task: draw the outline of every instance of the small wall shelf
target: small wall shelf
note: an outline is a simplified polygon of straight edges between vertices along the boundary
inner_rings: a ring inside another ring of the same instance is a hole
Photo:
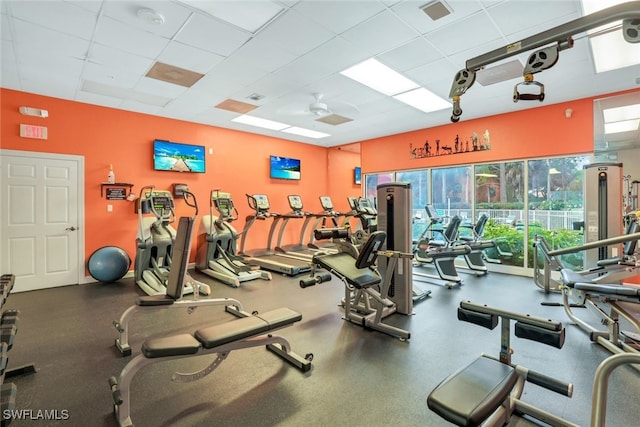
[[[105,196],[104,195],[104,190],[106,186],[106,188],[113,187],[127,187],[129,191],[122,198],[118,197],[114,197],[110,199],[116,200],[120,200],[120,199],[124,200],[129,192],[131,192],[131,190],[134,184],[121,182],[111,183],[104,182],[102,183],[101,184],[101,197]]]

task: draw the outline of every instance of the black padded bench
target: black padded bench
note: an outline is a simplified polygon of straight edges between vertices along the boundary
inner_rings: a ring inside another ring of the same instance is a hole
[[[273,335],[273,331],[289,326],[302,319],[301,313],[285,308],[280,308],[263,313],[239,318],[229,322],[205,327],[197,330],[192,334],[185,333],[166,337],[147,339],[142,346],[142,353],[133,358],[123,369],[118,378],[110,377],[109,382],[114,402],[114,414],[119,426],[132,426],[130,410],[131,381],[138,371],[149,364],[194,356],[215,355],[215,359],[206,367],[198,372],[187,374],[175,373],[172,381],[181,382],[195,381],[209,374],[218,367],[231,351],[262,346],[305,373],[311,369],[312,354],[308,354],[303,357],[293,352],[288,341],[282,337]]]
[[[517,382],[518,374],[513,367],[492,359],[480,356],[464,368],[450,376],[440,383],[428,397],[427,402],[429,408],[448,421],[459,426],[478,426],[493,413],[507,398]]]
[[[201,348],[210,349],[236,341],[267,333],[267,332],[287,326],[301,320],[301,314],[287,308],[281,308],[257,315],[241,318],[225,323],[211,326],[197,330],[192,334],[183,334],[146,340],[142,346],[142,352],[146,358],[151,358],[196,354]]]
[[[614,298],[630,298],[640,301],[640,287],[612,284],[598,284],[585,281],[585,277],[575,271],[568,269],[562,269],[561,272],[562,281],[565,286],[581,291],[592,294],[607,296]]]

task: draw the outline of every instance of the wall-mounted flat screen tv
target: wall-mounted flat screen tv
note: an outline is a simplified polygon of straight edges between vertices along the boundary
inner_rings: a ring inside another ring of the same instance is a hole
[[[155,140],[153,147],[154,170],[203,173],[205,172],[205,147],[203,146],[178,143],[160,140]]]
[[[355,167],[354,170],[354,183],[357,184],[361,184],[361,167]]]
[[[285,157],[270,155],[270,178],[296,180],[300,180],[301,176],[301,161],[298,159],[294,159]]]

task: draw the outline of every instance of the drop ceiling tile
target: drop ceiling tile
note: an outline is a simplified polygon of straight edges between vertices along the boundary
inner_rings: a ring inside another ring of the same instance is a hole
[[[162,111],[163,107],[151,105],[133,100],[125,100],[121,102],[119,108],[120,108],[134,112],[152,115],[157,115]]]
[[[195,13],[190,18],[185,25],[175,38],[175,40],[204,50],[224,56],[228,56],[249,40],[251,35],[232,26],[222,22],[214,18]]]
[[[86,80],[93,81],[108,85],[116,86],[126,88],[133,88],[138,82],[142,78],[142,74],[129,72],[121,67],[116,68],[110,65],[102,65],[91,62],[87,62],[82,72],[81,79]]]
[[[28,54],[35,51],[45,51],[53,54],[65,56],[71,56],[83,59],[89,49],[89,41],[69,35],[58,32],[20,20],[14,20],[15,37],[14,41],[18,46],[18,48]]]
[[[502,36],[495,26],[485,13],[477,13],[467,18],[455,25],[442,28],[425,35],[425,38],[439,48],[446,55],[453,55],[467,50],[472,47],[489,43],[498,40],[503,41]]]
[[[155,0],[157,1],[103,1],[103,11],[104,15],[132,27],[148,32],[168,38],[173,38],[193,12],[186,7],[176,2]],[[150,9],[162,15],[164,22],[163,24],[157,24],[138,16],[138,11],[142,9]]]
[[[408,0],[394,4],[391,8],[394,13],[402,20],[422,34],[430,33],[442,27],[450,25],[482,10],[483,6],[478,2],[474,0],[467,0],[463,1],[457,0],[445,0],[452,10],[452,13],[436,21],[429,18],[420,8],[431,2],[428,0]]]
[[[136,83],[134,88],[135,90],[143,93],[152,94],[169,98],[175,98],[186,92],[187,88],[178,84],[174,84],[148,77],[144,77]]]
[[[443,58],[442,54],[437,51],[433,46],[421,37],[417,38],[403,45],[377,56],[381,62],[399,72],[403,72],[437,60]]]
[[[125,24],[108,17],[101,17],[98,24],[94,40],[98,43],[108,46],[124,50],[128,52],[148,58],[156,58],[167,45],[169,41],[168,39]]]
[[[212,69],[217,64],[221,62],[225,57],[178,42],[171,41],[158,57],[158,61],[199,73],[205,73]]]
[[[9,20],[7,15],[3,14],[0,14],[0,39],[9,41],[13,39],[13,36],[11,32],[10,25],[10,20]]]
[[[120,49],[100,44],[101,43],[93,43],[91,47],[88,63],[92,63],[110,69],[124,71],[128,74],[143,76],[154,63],[153,59],[133,54]]]
[[[253,38],[241,47],[233,55],[232,61],[237,64],[243,67],[255,67],[262,71],[266,74],[290,63],[298,57],[289,51],[284,49],[277,45],[258,38]]]
[[[455,67],[453,63],[448,59],[439,59],[428,64],[406,71],[404,75],[419,84],[429,88],[436,80],[450,79],[452,83],[455,73],[463,67]]]
[[[53,73],[49,73],[48,70],[43,70],[41,66],[19,66],[21,82],[21,90],[42,95],[66,99],[70,99],[74,96],[78,83],[79,76],[70,76],[65,74]]]
[[[42,1],[38,2],[28,1],[15,1],[11,3],[11,13],[15,18],[39,25],[49,29],[73,36],[82,38],[90,41],[96,21],[96,14],[70,3],[64,2],[58,2]]]
[[[415,38],[419,34],[407,26],[390,11],[385,11],[370,19],[348,30],[342,34],[344,38],[367,52],[371,55],[376,55],[397,47]]]
[[[337,36],[306,54],[304,57],[315,60],[316,62],[330,64],[338,72],[350,67],[369,58],[370,54],[361,50],[352,43],[339,36]]]
[[[75,95],[74,100],[85,103],[107,107],[114,108],[118,108],[123,101],[123,99],[121,98],[114,97],[78,90]]]
[[[546,0],[533,3],[527,8],[523,9],[523,6],[517,2],[504,2],[489,8],[486,13],[493,19],[503,35],[507,36],[524,31],[528,28],[534,28],[552,21],[561,20],[561,22],[567,22],[575,17],[579,14],[579,2]],[[550,28],[555,25],[545,25],[546,28]],[[534,34],[540,31],[534,31],[529,34]],[[523,12],[527,14],[522,17]]]
[[[319,46],[334,37],[334,34],[320,25],[299,13],[294,10],[288,10],[258,34],[257,38],[277,45],[297,55],[301,55]]]
[[[314,21],[336,34],[339,34],[384,10],[384,6],[376,1],[365,0],[355,1],[305,1],[299,2],[295,5],[294,10]]]

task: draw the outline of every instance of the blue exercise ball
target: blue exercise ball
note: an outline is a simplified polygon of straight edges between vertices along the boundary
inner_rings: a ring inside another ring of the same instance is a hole
[[[98,249],[92,253],[88,260],[87,267],[90,275],[99,282],[113,282],[122,278],[129,270],[131,264],[131,260],[126,251],[121,248],[113,246],[107,246]]]

